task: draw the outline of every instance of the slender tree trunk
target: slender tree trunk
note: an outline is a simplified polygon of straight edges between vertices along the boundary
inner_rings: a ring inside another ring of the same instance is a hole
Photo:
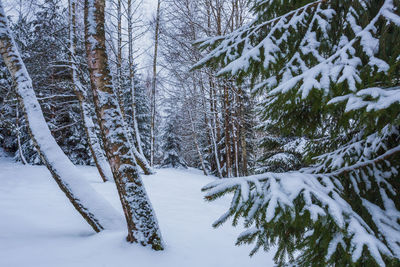
[[[113,180],[111,169],[102,149],[96,133],[96,128],[90,113],[90,108],[88,102],[88,98],[87,93],[85,89],[81,83],[78,76],[76,63],[75,62],[76,40],[76,0],[69,0],[70,4],[69,8],[70,12],[70,46],[72,77],[74,87],[74,91],[79,101],[82,120],[83,120],[83,125],[86,135],[91,153],[96,166],[100,175],[104,182]]]
[[[196,149],[196,150],[198,154],[199,158],[202,168],[204,175],[208,175],[206,167],[204,161],[204,159],[199,146],[196,131],[194,125],[193,118],[191,110],[189,110],[189,114],[191,125],[192,134]]]
[[[32,86],[32,82],[24,64],[20,56],[11,33],[3,7],[1,0],[0,3],[0,53],[16,85],[16,92],[23,110],[31,137],[35,147],[41,158],[60,188],[71,202],[74,207],[94,230],[98,232],[104,229],[113,229],[121,226],[118,213],[101,197],[97,193],[85,180],[81,175],[79,171],[72,163],[57,144],[50,131],[46,122]]]
[[[248,167],[247,150],[246,133],[244,125],[245,123],[244,112],[245,114],[243,103],[244,94],[242,89],[239,86],[239,131],[241,147],[242,168],[242,169],[243,176],[248,176]]]
[[[152,169],[144,155],[141,154],[132,143],[132,151],[135,158],[136,162],[140,167],[143,171],[145,175],[149,175],[154,173],[153,169]],[[129,135],[132,137],[127,140],[133,139],[133,138],[130,133],[128,133],[128,137]]]
[[[137,122],[136,113],[136,107],[135,90],[134,77],[133,54],[133,34],[132,9],[132,4],[131,0],[128,0],[127,4],[128,6],[127,14],[128,26],[128,52],[129,72],[130,84],[131,88],[132,108],[132,112],[133,132],[129,131],[129,135],[132,135],[133,144],[133,151],[137,164],[139,165],[146,175],[154,173],[148,161],[144,155],[141,140]],[[122,49],[121,20],[122,16],[123,15],[119,16],[118,27],[119,36],[118,38],[119,42],[118,49],[118,62],[121,70],[122,66]],[[118,4],[119,14],[121,13],[121,0],[118,0]],[[120,102],[120,105],[124,104]],[[124,111],[121,112],[124,114]]]
[[[212,143],[212,148],[211,148],[215,158],[215,162],[217,171],[218,178],[222,178],[222,171],[220,166],[220,162],[218,152],[218,147],[216,141],[215,135],[211,122],[213,122],[213,117],[214,117],[212,105],[213,105],[213,101],[210,101],[211,117],[211,119],[208,118],[207,113],[208,113],[206,105],[206,94],[203,81],[201,78],[201,85],[202,99],[202,103],[204,111],[204,117],[205,123],[207,127],[209,138],[209,142],[211,146]],[[210,99],[212,99],[212,89],[210,86]],[[214,122],[214,126],[215,128],[215,124]]]
[[[211,116],[211,120],[213,123],[213,125],[210,123],[207,124],[210,130],[210,135],[212,143],[213,143],[214,153],[215,158],[217,167],[218,177],[222,178],[223,176],[221,165],[221,160],[219,154],[219,150],[218,145],[220,138],[220,137],[218,114],[216,96],[215,97],[216,93],[213,81],[211,76],[209,73],[210,95],[210,104]]]
[[[157,73],[157,62],[158,50],[159,38],[160,10],[160,6],[161,0],[158,0],[157,5],[156,21],[155,30],[155,43],[154,47],[153,68],[152,88],[151,109],[151,155],[150,166],[154,166],[155,144],[155,128],[156,106],[156,95]]]
[[[134,76],[133,47],[133,32],[132,9],[132,0],[127,0],[128,9],[127,12],[128,34],[128,52],[129,64],[130,84],[131,88],[132,108],[132,118],[134,131],[133,132],[133,137],[136,142],[135,143],[137,149],[140,154],[144,156],[141,139],[140,134],[138,127],[136,115],[136,109],[135,86]]]
[[[152,174],[154,173],[150,165],[144,155],[142,151],[137,147],[138,139],[136,139],[136,132],[132,133],[126,124],[125,115],[124,103],[122,91],[122,66],[123,62],[122,57],[122,4],[121,0],[117,0],[117,47],[116,51],[117,63],[117,84],[115,90],[121,113],[123,120],[125,130],[128,137],[129,142],[132,143],[132,151],[134,155],[136,162],[140,167],[146,175]]]
[[[137,146],[137,139],[135,137],[136,134],[131,132],[129,128],[127,127],[125,119],[125,115],[124,102],[122,91],[123,91],[122,84],[122,66],[123,62],[122,57],[122,4],[121,0],[117,0],[116,4],[117,6],[117,48],[112,50],[116,52],[115,53],[117,60],[117,73],[115,91],[123,119],[124,119],[124,128],[126,129],[129,142],[131,142],[133,146],[132,149],[135,159],[137,163],[146,175],[154,173],[150,165],[142,152]]]
[[[123,118],[125,119],[125,111],[123,95],[122,80],[122,13],[121,0],[117,0],[117,82],[116,91],[119,104]]]
[[[239,162],[238,139],[238,134],[235,120],[237,120],[237,117],[235,116],[234,120],[231,122],[232,128],[231,127],[232,135],[233,152],[234,164],[234,176],[237,177],[239,176]],[[234,114],[237,115],[236,113]]]
[[[26,165],[28,164],[23,153],[21,145],[20,137],[20,133],[19,112],[19,108],[17,104],[16,109],[16,129],[17,137],[18,151],[21,161],[24,165]]]
[[[86,47],[91,83],[96,111],[100,125],[101,132],[106,150],[106,154],[110,164],[119,195],[125,216],[128,228],[128,232],[127,241],[140,243],[144,246],[150,245],[155,250],[163,250],[163,243],[157,220],[138,171],[132,149],[126,129],[124,127],[124,122],[118,102],[114,95],[111,76],[108,67],[108,58],[106,53],[104,23],[105,0],[85,0],[85,27]]]
[[[224,89],[224,129],[225,137],[224,135],[225,143],[225,147],[226,163],[225,161],[226,173],[227,177],[232,177],[232,173],[231,164],[232,163],[231,158],[230,134],[230,116],[229,111],[230,113],[229,104],[229,94],[226,82],[224,80],[224,85],[223,83]]]

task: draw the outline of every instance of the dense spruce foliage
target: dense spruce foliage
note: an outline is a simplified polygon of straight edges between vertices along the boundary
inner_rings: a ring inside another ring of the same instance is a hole
[[[240,81],[251,81],[254,93],[262,98],[261,104],[262,116],[284,139],[274,141],[278,147],[303,137],[307,144],[300,161],[285,155],[294,164],[277,168],[267,167],[269,172],[255,176],[216,182],[205,187],[208,199],[214,199],[228,192],[235,192],[232,203],[227,213],[216,222],[217,226],[233,216],[235,225],[240,217],[244,217],[247,231],[240,235],[238,243],[256,243],[253,253],[260,248],[268,249],[277,243],[276,261],[281,265],[288,261],[300,266],[321,265],[359,266],[398,265],[400,256],[399,192],[400,112],[400,50],[397,44],[400,40],[400,2],[396,0],[316,1],[276,0],[256,0],[250,2],[255,19],[229,34],[199,41],[202,46],[212,50],[198,63],[220,67],[219,74],[230,75]],[[286,172],[302,167],[299,171]]]

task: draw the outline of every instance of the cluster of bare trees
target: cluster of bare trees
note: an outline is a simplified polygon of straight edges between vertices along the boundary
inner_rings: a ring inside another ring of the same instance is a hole
[[[254,122],[252,115],[254,111],[248,98],[248,89],[237,86],[234,81],[218,77],[216,71],[212,68],[204,68],[200,70],[192,70],[192,66],[202,58],[207,51],[199,51],[198,47],[194,46],[195,41],[208,36],[223,35],[242,25],[248,18],[247,1],[243,0],[162,0],[161,32],[160,37],[161,53],[164,78],[165,97],[176,103],[180,103],[178,112],[185,114],[177,126],[184,140],[181,153],[189,165],[201,167],[205,173],[210,172],[220,177],[229,177],[249,174],[249,161],[253,144],[251,127]]]
[[[70,66],[75,92],[80,104],[83,124],[90,146],[92,154],[101,175],[106,182],[112,175],[118,191],[125,216],[128,229],[128,241],[150,246],[156,250],[163,249],[163,243],[155,215],[145,190],[137,168],[137,162],[147,174],[151,171],[145,158],[139,151],[136,133],[131,133],[126,125],[123,109],[123,104],[119,94],[119,82],[114,88],[110,68],[106,45],[105,16],[105,0],[85,0],[84,7],[85,42],[87,61],[90,77],[91,94],[96,112],[96,117],[100,130],[101,141],[104,151],[101,147],[95,131],[95,121],[92,117],[88,108],[88,93],[79,81],[79,73],[75,60],[77,0],[69,0],[70,30]],[[1,1],[0,3],[0,52],[15,84],[15,90],[24,113],[31,137],[37,151],[59,186],[77,210],[96,232],[106,229],[119,227],[119,216],[109,204],[99,196],[81,176],[76,168],[60,148],[51,133],[43,115],[42,109],[35,94],[30,76],[20,55],[10,28]],[[122,43],[118,40],[118,49],[122,51]],[[132,65],[131,53],[129,61]],[[122,54],[118,58],[122,61]]]
[[[55,29],[67,29],[67,34],[63,33],[58,38],[63,51],[57,53],[57,44],[52,47],[53,58],[48,58],[52,65],[43,68],[51,70],[50,74],[44,76],[43,82],[54,78],[63,79],[71,94],[61,96],[72,98],[80,118],[70,118],[83,132],[88,149],[103,181],[115,181],[128,227],[128,241],[148,245],[157,250],[164,248],[156,217],[143,185],[138,168],[146,174],[152,173],[152,166],[163,163],[162,153],[169,166],[178,166],[173,161],[179,161],[179,165],[198,167],[207,175],[211,173],[221,177],[230,177],[248,174],[252,165],[254,111],[247,87],[238,85],[232,80],[219,77],[212,67],[193,70],[193,65],[202,58],[207,51],[201,51],[193,44],[200,38],[229,33],[246,21],[248,12],[245,0],[158,0],[152,32],[154,43],[148,81],[150,138],[149,149],[144,150],[143,133],[139,132],[137,108],[143,101],[136,98],[138,90],[135,53],[137,52],[135,42],[144,34],[145,28],[140,12],[140,1],[130,0],[69,0],[63,12],[68,18],[64,28],[57,0],[51,0],[42,12],[47,16],[44,25],[53,23]],[[5,13],[1,8],[0,17],[0,52],[15,85],[15,94],[24,118],[23,123],[29,131],[30,138],[42,162],[49,170],[61,189],[77,210],[96,232],[120,226],[121,222],[113,208],[87,184],[55,139],[54,132],[43,114],[43,103],[39,102],[34,89],[39,84],[32,80],[20,54]],[[18,148],[21,161],[26,162],[20,145],[19,130],[17,130]],[[164,140],[156,135],[164,124]],[[17,113],[16,125],[20,124],[19,108],[15,106]],[[164,116],[167,123],[159,123],[160,115]],[[59,105],[55,104],[49,109],[55,111]],[[24,45],[24,41],[17,38],[18,44]],[[5,90],[14,91],[10,84]],[[71,122],[61,128],[71,127]],[[57,94],[64,89],[57,87]],[[170,151],[156,151],[161,148]],[[54,24],[55,16],[59,25]],[[49,97],[54,97],[49,89]],[[65,55],[58,59],[57,54]]]

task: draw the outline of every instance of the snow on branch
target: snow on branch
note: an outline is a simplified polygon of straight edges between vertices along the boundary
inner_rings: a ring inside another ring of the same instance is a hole
[[[268,173],[246,177],[219,180],[206,185],[203,189],[206,193],[206,200],[213,200],[229,192],[234,192],[232,203],[227,213],[217,220],[214,226],[218,226],[233,216],[243,215],[247,227],[254,225],[250,229],[240,235],[239,240],[247,236],[259,235],[259,238],[265,238],[265,223],[277,223],[288,214],[293,222],[298,214],[308,215],[313,224],[323,217],[329,217],[341,231],[347,229],[346,235],[339,232],[330,240],[331,248],[336,246],[338,242],[345,244],[346,240],[350,240],[353,261],[358,261],[365,245],[378,264],[384,264],[382,254],[392,257],[399,256],[399,249],[400,235],[390,235],[390,231],[394,231],[400,227],[396,219],[399,213],[394,207],[392,203],[388,197],[385,211],[371,203],[368,208],[372,211],[380,210],[373,215],[386,224],[379,230],[390,243],[388,244],[377,238],[374,232],[362,218],[353,210],[351,206],[341,195],[340,182],[333,177],[325,175],[312,174],[299,171],[286,173]],[[302,201],[300,210],[294,203]],[[332,250],[327,253],[333,255]],[[341,241],[337,240],[340,236]]]
[[[330,260],[338,249],[338,244],[352,255],[353,262],[357,262],[362,256],[365,247],[378,264],[384,265],[383,257],[400,257],[399,212],[391,198],[397,194],[391,179],[397,179],[398,171],[395,166],[390,164],[390,160],[400,154],[400,145],[396,145],[400,140],[394,138],[399,136],[398,126],[386,125],[381,130],[366,137],[362,131],[357,134],[346,144],[333,151],[317,157],[315,165],[297,171],[282,173],[267,172],[263,174],[245,177],[219,180],[209,184],[203,188],[206,200],[213,200],[229,193],[234,192],[231,204],[227,212],[214,223],[215,228],[233,217],[233,224],[237,223],[238,218],[243,217],[245,226],[248,230],[239,235],[237,243],[258,241],[251,254],[255,253],[262,245],[267,249],[266,245],[283,236],[276,237],[277,228],[284,226],[294,233],[293,228],[300,227],[301,234],[299,238],[304,239],[312,236],[314,241],[323,238],[328,239],[329,245],[326,251],[326,261]],[[309,232],[322,223],[329,225],[332,234],[328,237],[320,231]],[[363,203],[369,216],[361,215],[360,211],[354,205],[354,197],[358,197],[359,201]],[[354,187],[355,196],[349,198],[344,191],[348,186],[342,183],[350,184]],[[366,196],[367,190],[373,190],[379,192],[374,194],[374,204]],[[373,218],[373,227],[369,221],[369,218]],[[379,206],[380,201],[383,205]]]
[[[220,74],[232,71],[233,75],[240,69],[244,70],[248,68],[247,60],[251,59],[255,59],[259,60],[259,50],[263,48],[267,49],[265,53],[266,54],[272,53],[277,48],[271,40],[272,35],[279,30],[280,31],[295,25],[302,21],[298,16],[303,16],[306,10],[326,1],[322,0],[318,0],[290,12],[282,16],[263,22],[260,24],[256,24],[257,20],[241,27],[226,36],[209,37],[198,40],[194,43],[203,48],[211,47],[217,44],[217,46],[201,60],[195,64],[193,68],[198,68],[214,59],[222,56],[224,57],[223,61],[225,64],[229,63],[230,67],[227,66]],[[258,45],[253,47],[250,41],[258,35],[258,32],[264,27],[271,27],[270,33]],[[242,53],[237,53],[241,49]],[[272,44],[272,47],[267,46]]]
[[[347,101],[346,107],[345,111],[347,112],[360,109],[365,108],[367,112],[383,110],[386,109],[395,104],[400,104],[400,87],[386,88],[382,88],[374,87],[361,90],[354,94],[350,94],[334,98],[327,103],[330,104],[335,104],[341,102]]]
[[[368,65],[377,72],[386,73],[389,69],[389,63],[375,55],[379,52],[379,39],[375,37],[381,19],[400,27],[400,16],[395,13],[396,8],[392,0],[386,0],[381,6],[375,16],[370,19],[366,25],[360,25],[358,12],[351,5],[345,14],[340,14],[345,20],[339,41],[329,53],[322,52],[321,45],[329,40],[330,23],[337,13],[330,1],[314,1],[286,14],[261,23],[257,19],[227,35],[196,41],[203,48],[212,48],[211,52],[193,67],[197,67],[214,62],[220,62],[224,67],[219,71],[219,75],[228,73],[232,75],[249,71],[249,68],[259,62],[264,70],[263,79],[256,87],[271,87],[269,102],[274,102],[274,98],[291,90],[296,89],[303,99],[307,97],[312,89],[321,90],[328,95],[331,83],[346,83],[350,91],[357,92],[357,85],[361,82],[360,69],[365,63],[361,58],[366,57]],[[288,51],[287,45],[293,42],[298,42],[298,47],[295,52]],[[367,10],[367,4],[360,0],[360,5]],[[299,39],[294,32],[303,34]],[[348,34],[347,29],[351,30],[353,34]],[[281,66],[282,58],[286,62]]]
[[[302,98],[306,98],[312,88],[330,90],[330,80],[340,82],[347,82],[351,91],[357,91],[356,84],[361,81],[357,67],[362,63],[360,58],[356,57],[354,45],[359,41],[364,51],[369,58],[369,64],[377,68],[381,72],[386,72],[390,66],[387,63],[379,59],[374,56],[377,51],[378,41],[370,34],[376,30],[375,25],[383,15],[389,13],[397,16],[392,12],[395,8],[392,0],[386,0],[377,14],[366,27],[362,28],[354,22],[355,20],[351,12],[348,16],[348,21],[356,36],[350,40],[345,40],[343,45],[332,55],[323,61],[307,70],[301,72],[301,74],[286,80],[284,79],[279,85],[268,93],[272,96],[277,95],[281,93],[285,93],[294,88],[297,83],[303,82],[299,90],[302,94]]]

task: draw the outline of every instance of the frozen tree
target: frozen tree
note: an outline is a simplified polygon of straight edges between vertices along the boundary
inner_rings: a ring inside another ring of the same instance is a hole
[[[252,101],[248,101],[248,86],[238,86],[234,80],[216,77],[216,70],[212,67],[190,71],[193,65],[205,55],[206,51],[201,52],[192,45],[196,39],[208,36],[226,34],[234,28],[239,26],[245,21],[247,12],[246,1],[238,0],[204,0],[200,1],[190,0],[164,0],[163,21],[160,30],[160,57],[165,74],[162,79],[167,89],[165,94],[169,97],[170,91],[174,90],[180,93],[181,108],[185,118],[175,127],[180,128],[182,140],[181,146],[182,154],[188,165],[200,168],[206,173],[211,173],[220,177],[244,175],[250,172],[252,163],[251,156],[253,143],[251,114],[255,112],[251,107]]]
[[[85,33],[87,60],[89,68],[91,85],[97,117],[100,127],[102,137],[105,147],[106,155],[110,164],[113,175],[115,181],[128,227],[128,232],[127,241],[141,244],[144,246],[150,246],[155,250],[162,250],[164,246],[156,217],[140,176],[137,167],[135,160],[134,147],[130,142],[129,137],[121,110],[116,96],[114,90],[108,64],[108,57],[106,52],[105,25],[105,0],[85,0]]]
[[[76,60],[77,27],[76,14],[77,4],[75,0],[69,0],[69,25],[70,29],[69,38],[70,45],[69,48],[72,80],[75,93],[79,101],[81,111],[81,115],[88,143],[92,156],[100,175],[104,182],[112,180],[112,175],[110,167],[96,133],[96,126],[93,120],[91,112],[90,101],[86,89],[81,82],[78,74],[79,68]]]
[[[146,114],[148,115],[146,108],[146,106],[148,103],[144,90],[144,86],[137,87],[139,82],[135,74],[134,55],[134,51],[133,47],[134,43],[134,34],[133,30],[135,26],[135,18],[134,5],[135,1],[129,0],[127,2],[127,9],[128,39],[128,51],[129,79],[131,102],[131,120],[132,130],[131,130],[133,137],[135,146],[138,151],[145,159],[149,159],[152,156],[148,153],[143,152],[145,151],[148,152],[148,140],[143,140],[146,134],[145,123],[146,125]],[[136,36],[141,35],[136,33]]]
[[[90,152],[88,142],[80,137],[85,134],[81,125],[81,120],[79,104],[74,93],[72,79],[69,65],[70,59],[68,33],[68,14],[60,1],[48,0],[37,4],[32,11],[23,13],[19,9],[14,24],[9,25],[15,34],[15,40],[23,60],[32,79],[33,85],[46,120],[54,137],[63,150],[75,164],[87,164],[91,162]],[[20,141],[24,157],[30,164],[41,164],[40,158],[34,149],[27,130],[25,121],[22,117],[19,124],[20,132]],[[13,106],[14,114],[17,101],[15,96],[9,95],[8,103]],[[30,5],[24,1],[19,1],[20,5]],[[78,49],[77,55],[83,51]]]
[[[179,115],[173,111],[170,107],[167,111],[167,116],[166,125],[164,126],[162,138],[162,150],[164,155],[163,160],[161,166],[164,167],[171,167],[176,168],[180,167],[187,168],[186,163],[183,159],[181,155],[181,145],[182,141],[180,137],[176,127],[179,123]],[[172,104],[176,106],[176,103]]]
[[[135,87],[134,46],[134,41],[143,34],[143,24],[141,21],[141,1],[133,0],[111,0],[107,9],[107,13],[105,25],[106,33],[107,50],[110,55],[109,65],[112,78],[115,85],[115,90],[123,118],[125,123],[129,123],[132,125],[126,125],[128,137],[133,146],[132,149],[137,163],[146,174],[151,174],[153,171],[147,159],[144,155],[139,130],[138,132],[136,114],[131,111],[136,109],[131,107],[137,105],[134,97],[135,93]],[[131,110],[130,115],[126,111],[127,107]],[[127,53],[123,47],[128,47]],[[124,38],[125,35],[129,38]]]
[[[255,242],[254,254],[259,248],[269,249],[273,244],[277,244],[276,260],[280,264],[290,261],[298,266],[325,265],[395,266],[399,264],[400,253],[399,170],[400,137],[399,70],[400,50],[397,44],[400,40],[399,0],[307,1],[254,0],[251,7],[256,17],[253,21],[229,34],[200,41],[202,45],[212,50],[199,64],[210,64],[221,67],[220,74],[233,75],[239,80],[251,78],[253,91],[263,99],[263,114],[284,135],[308,139],[304,157],[307,166],[297,171],[277,173],[269,172],[255,176],[218,181],[205,187],[207,198],[211,200],[230,192],[235,192],[230,208],[214,225],[218,226],[232,216],[236,225],[239,218],[244,217],[247,230],[239,236],[238,244]]]
[[[132,87],[126,87],[126,90],[124,94],[125,98],[124,99],[126,114],[126,118],[128,126],[131,132],[135,133],[134,137],[138,136],[138,141],[140,141],[140,145],[143,154],[147,159],[150,158],[151,142],[151,107],[150,99],[147,93],[147,89],[141,79],[141,75],[136,72],[136,66],[133,66],[133,73],[134,78],[129,82],[134,84]],[[135,117],[136,123],[134,120]]]
[[[84,179],[76,168],[60,148],[51,134],[50,130],[47,125],[40,106],[32,86],[32,81],[20,56],[10,29],[8,23],[1,0],[0,3],[0,53],[8,69],[15,84],[16,89],[16,93],[20,101],[33,143],[42,161],[46,166],[61,189],[75,208],[95,231],[99,232],[105,229],[114,229],[120,227],[121,223],[117,212],[113,209],[111,205],[101,198],[96,192]]]

